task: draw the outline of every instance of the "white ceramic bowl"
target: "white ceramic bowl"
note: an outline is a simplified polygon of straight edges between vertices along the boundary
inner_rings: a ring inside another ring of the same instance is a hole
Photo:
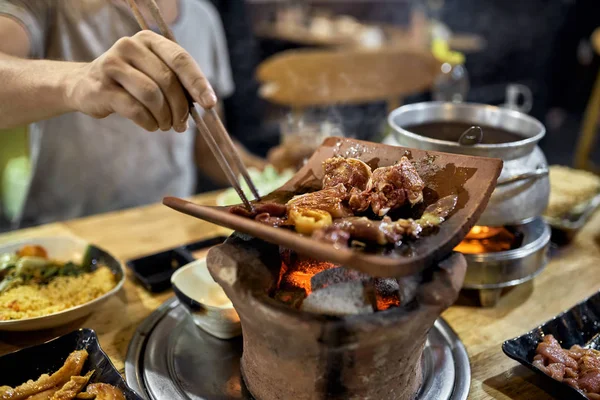
[[[94,246],[78,238],[66,236],[37,238],[18,241],[0,245],[0,253],[15,252],[26,244],[39,245],[46,249],[49,257],[57,260],[81,263],[88,251],[92,259],[98,261],[100,265],[105,265],[112,271],[116,278],[117,284],[113,289],[101,296],[91,301],[66,310],[44,316],[16,320],[0,321],[0,331],[29,331],[53,328],[59,326],[64,325],[90,314],[109,298],[118,292],[122,287],[125,281],[125,274],[122,264],[114,257],[105,251]]]
[[[239,317],[231,302],[219,284],[214,281],[207,267],[206,259],[199,259],[180,268],[171,277],[172,286],[179,300],[190,312],[196,325],[213,336],[222,339],[229,339],[241,335],[241,325]]]

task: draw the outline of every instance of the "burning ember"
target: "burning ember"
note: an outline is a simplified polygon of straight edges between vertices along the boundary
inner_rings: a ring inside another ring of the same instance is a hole
[[[309,259],[293,259],[289,258],[287,262],[282,260],[278,284],[272,297],[294,308],[327,314],[342,315],[380,311],[400,306],[401,302],[399,285],[397,280],[388,278],[375,278],[363,273],[327,262],[321,262]]]
[[[478,254],[505,251],[510,250],[518,246],[518,236],[503,227],[474,226],[470,231],[465,238],[454,250],[466,254]]]

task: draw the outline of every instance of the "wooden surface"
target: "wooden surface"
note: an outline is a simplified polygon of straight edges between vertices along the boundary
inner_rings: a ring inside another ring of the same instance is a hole
[[[470,357],[472,372],[470,399],[476,400],[483,399],[553,399],[550,395],[537,388],[533,374],[504,355],[501,350],[502,342],[527,331],[596,292],[600,286],[600,213],[598,213],[570,246],[560,250],[551,260],[545,271],[532,282],[506,292],[496,308],[484,309],[474,306],[475,296],[468,294],[461,296],[458,303],[442,315],[458,333],[465,345]],[[161,205],[144,207],[0,235],[0,243],[18,239],[39,236],[73,234],[103,247],[121,259],[128,259],[224,233],[221,228],[180,214]],[[137,326],[158,306],[173,294],[150,295],[129,277],[122,292],[110,300],[94,314],[72,325],[49,332],[7,334],[0,332],[0,354],[38,343],[80,327],[92,328],[98,332],[102,346],[119,369],[123,369],[128,344]],[[203,204],[213,204],[214,193],[192,199]]]

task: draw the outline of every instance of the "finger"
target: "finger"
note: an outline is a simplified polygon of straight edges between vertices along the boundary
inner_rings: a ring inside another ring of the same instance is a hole
[[[134,67],[143,73],[155,82],[161,90],[168,103],[174,129],[179,132],[185,132],[187,129],[187,123],[189,115],[189,105],[180,81],[173,71],[154,53],[144,46],[139,46],[139,50],[134,53],[130,52],[124,58]]]
[[[198,103],[205,109],[212,108],[216,105],[217,101],[216,96],[212,87],[196,62],[181,46],[161,36],[150,31],[143,31],[135,35],[153,52],[176,74],[180,81],[192,97],[194,101]]]
[[[159,128],[164,131],[170,130],[172,126],[172,118],[169,105],[158,85],[150,78],[140,71],[125,62],[121,62],[106,68],[107,75],[113,80],[120,85],[151,112],[154,118],[158,123]]]
[[[111,94],[111,102],[113,111],[117,114],[123,117],[131,120],[139,126],[148,131],[153,132],[157,130],[159,126],[156,120],[148,109],[134,97],[124,89],[119,87],[115,87]]]

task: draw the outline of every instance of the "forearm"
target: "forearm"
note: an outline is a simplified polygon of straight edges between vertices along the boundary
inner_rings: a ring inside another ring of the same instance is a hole
[[[68,78],[81,64],[68,62],[41,60],[22,59],[10,56],[0,52],[0,129],[10,128],[27,124],[62,114],[74,110],[68,105],[66,93],[67,82]]]

